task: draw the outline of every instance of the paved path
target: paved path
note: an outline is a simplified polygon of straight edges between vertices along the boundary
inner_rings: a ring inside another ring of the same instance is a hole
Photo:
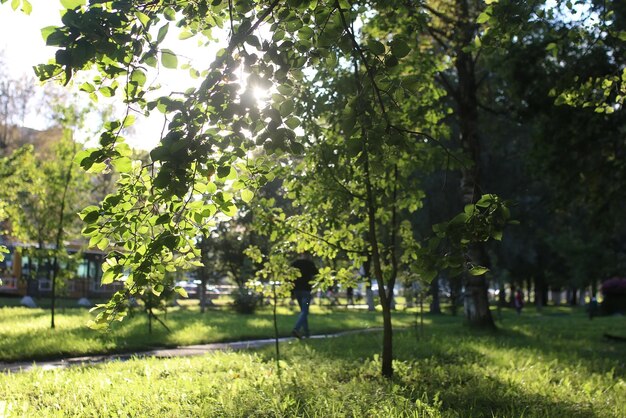
[[[71,367],[71,366],[92,365],[112,361],[124,361],[135,358],[142,358],[149,357],[164,358],[194,356],[202,355],[214,351],[241,350],[259,348],[267,345],[274,344],[275,340],[271,338],[254,340],[184,346],[172,348],[158,348],[153,350],[119,354],[96,355],[79,357],[65,358],[56,360],[46,361],[15,362],[11,363],[0,362],[0,372],[9,373],[23,372],[31,370],[36,367],[46,370]],[[311,339],[333,338],[347,335],[381,331],[383,328],[371,328],[343,332],[332,334],[311,335]],[[278,340],[282,343],[295,340],[295,337],[283,337]]]

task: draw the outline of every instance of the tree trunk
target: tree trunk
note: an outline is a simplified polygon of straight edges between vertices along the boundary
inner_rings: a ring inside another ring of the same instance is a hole
[[[389,304],[385,303],[383,306],[383,338],[382,361],[382,375],[389,378],[393,376],[392,360],[393,362],[393,349],[392,345],[393,341],[393,335],[391,317],[391,312]]]
[[[597,297],[598,286],[597,285],[597,280],[593,279],[591,282],[591,297]]]
[[[58,256],[61,251],[65,251],[63,244],[64,225],[67,194],[72,178],[72,170],[76,153],[76,144],[74,141],[73,150],[73,154],[70,160],[70,162],[64,177],[65,182],[58,216],[59,216],[55,244],[55,254],[52,269],[52,280],[51,287],[52,291],[51,300],[51,328],[55,328],[55,315],[56,293],[56,281],[58,270]]]
[[[478,111],[477,88],[474,58],[471,51],[466,49],[474,42],[476,26],[471,15],[469,0],[457,0],[457,8],[459,12],[459,17],[457,25],[457,43],[455,64],[458,80],[457,100],[458,108],[458,117],[460,132],[460,142],[465,154],[469,157],[472,163],[471,167],[464,167],[462,171],[461,188],[464,204],[475,203],[481,197],[480,184],[481,180],[480,159],[481,152],[478,134]],[[496,328],[491,315],[488,302],[488,287],[485,275],[468,278],[466,282],[466,289],[464,301],[468,322],[474,326]],[[471,253],[472,261],[487,268],[489,264],[488,256],[482,244],[476,244]]]
[[[458,310],[461,291],[461,283],[459,277],[454,277],[449,280],[450,284],[450,292],[451,312],[453,316],[456,316]]]
[[[363,266],[364,277],[366,280],[365,284],[366,288],[366,302],[368,307],[368,311],[372,312],[375,311],[374,293],[372,289],[371,270],[371,258],[369,255],[367,260]]]
[[[54,329],[55,327],[55,316],[56,294],[56,279],[58,268],[58,257],[55,255],[52,266],[52,271],[50,275],[51,277],[51,328]]]
[[[368,309],[368,311],[372,312],[375,311],[375,307],[374,294],[370,284],[366,287],[366,298]]]
[[[514,307],[515,305],[515,300],[516,288],[515,284],[512,284],[510,288],[509,300],[508,305],[510,307]]]
[[[473,327],[488,328],[496,328],[489,306],[488,289],[488,283],[485,276],[473,276],[466,274],[465,282],[464,305],[464,310],[467,322]],[[479,246],[473,258],[477,264],[484,265],[489,264],[480,260],[485,260],[486,254],[484,247]]]
[[[432,297],[432,301],[429,308],[430,313],[439,315],[443,312],[441,312],[439,292],[439,276],[437,276],[431,281],[430,288],[430,292]]]
[[[543,277],[538,274],[535,278],[534,288],[535,296],[535,304],[538,310],[540,310],[546,305],[547,299],[547,290],[545,285],[545,281]]]
[[[488,294],[486,286],[486,282],[483,277],[470,276],[466,280],[466,287],[464,301],[465,316],[469,324],[473,326],[488,328],[496,328],[489,308]]]
[[[206,281],[207,281],[205,276],[203,272],[202,275],[201,281],[200,296],[200,311],[201,313],[205,313],[206,303]]]

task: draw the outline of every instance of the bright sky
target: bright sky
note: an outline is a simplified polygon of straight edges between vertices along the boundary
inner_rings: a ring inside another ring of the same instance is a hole
[[[13,11],[9,2],[0,5],[0,52],[2,50],[7,67],[2,69],[16,79],[26,74],[34,77],[33,66],[46,62],[55,55],[56,48],[46,46],[41,35],[41,27],[61,25],[61,3],[57,0],[30,0],[33,7],[32,14],[26,15],[20,11]],[[174,50],[179,56],[179,65],[187,60],[182,57],[193,57],[192,64],[199,69],[204,69],[210,64],[219,46],[204,48],[198,54],[197,39],[193,38],[182,41],[178,40],[175,25],[171,24],[168,36],[161,47]],[[126,135],[130,146],[150,150],[158,143],[163,123],[163,116],[158,114],[148,119],[143,119],[137,116],[137,122],[133,132]],[[159,82],[163,87],[160,96],[168,91],[183,91],[195,83],[186,72],[163,69],[159,73]],[[36,113],[26,116],[25,126],[37,129],[44,129],[50,122]],[[96,145],[92,139],[89,145]],[[148,77],[157,76],[155,72]],[[120,117],[124,110],[120,109]]]

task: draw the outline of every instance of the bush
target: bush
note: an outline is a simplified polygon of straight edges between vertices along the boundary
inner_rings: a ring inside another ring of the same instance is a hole
[[[232,293],[233,301],[233,305],[236,312],[244,314],[253,314],[256,310],[260,303],[262,299],[260,295],[248,289],[243,288],[239,288]]]
[[[603,298],[602,307],[602,313],[606,315],[617,313],[626,313],[626,278],[619,278],[615,277],[603,282],[602,287]]]

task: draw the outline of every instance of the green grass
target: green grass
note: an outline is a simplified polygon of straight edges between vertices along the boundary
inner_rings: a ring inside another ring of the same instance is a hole
[[[55,321],[56,329],[50,329],[50,312],[44,309],[31,309],[20,307],[0,307],[0,361],[34,360],[94,354],[125,352],[161,347],[273,337],[274,333],[271,310],[267,308],[261,309],[254,315],[242,315],[223,308],[200,313],[197,307],[170,308],[166,317],[160,315],[172,332],[169,332],[154,320],[152,333],[148,334],[148,322],[145,314],[138,312],[121,323],[114,323],[110,331],[105,333],[97,332],[87,328],[86,324],[92,317],[86,309],[68,308],[58,310]],[[359,312],[344,310],[331,310],[313,305],[309,321],[312,333],[322,333],[382,326],[381,314],[375,312]],[[295,308],[279,307],[277,316],[279,331],[282,336],[289,335],[297,315]],[[396,327],[409,326],[414,319],[412,314],[398,312],[395,323]]]
[[[133,360],[86,367],[47,371],[36,369],[31,372],[0,376],[0,416],[45,416],[258,417],[559,417],[626,417],[626,345],[602,340],[602,333],[626,334],[626,319],[617,317],[588,320],[581,312],[563,316],[566,309],[545,311],[543,316],[526,311],[520,318],[505,310],[498,333],[478,332],[462,326],[459,319],[446,316],[429,318],[421,337],[412,329],[396,332],[394,340],[396,356],[394,379],[388,381],[379,377],[380,334],[366,334],[323,340],[311,340],[282,344],[281,376],[278,375],[272,347],[253,352],[212,354],[194,358]]]

